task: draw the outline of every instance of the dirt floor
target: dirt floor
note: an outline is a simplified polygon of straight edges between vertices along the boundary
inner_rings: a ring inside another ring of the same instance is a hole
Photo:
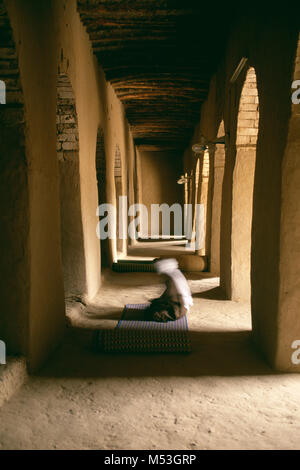
[[[149,273],[107,274],[100,292],[92,304],[85,309],[81,306],[68,310],[69,327],[64,343],[37,376],[32,377],[0,410],[0,449],[251,449],[298,449],[300,445],[300,375],[278,374],[271,371],[251,343],[251,323],[249,306],[223,300],[218,287],[218,279],[194,273],[188,276],[194,299],[194,306],[189,317],[193,350],[192,354],[96,354],[91,348],[93,328],[113,328],[125,303],[144,302],[160,293],[163,288],[156,274]]]

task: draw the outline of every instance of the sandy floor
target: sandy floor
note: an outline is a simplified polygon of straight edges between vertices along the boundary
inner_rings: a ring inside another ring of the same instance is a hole
[[[69,320],[74,326],[68,329],[65,341],[38,376],[32,377],[0,411],[0,449],[239,449],[296,449],[300,447],[300,375],[273,373],[260,357],[251,344],[249,306],[222,300],[217,284],[217,279],[195,274],[188,276],[193,293],[195,304],[189,318],[193,348],[192,354],[139,355],[95,354],[91,348],[92,329],[99,327],[113,327],[125,303],[143,302],[162,291],[157,275],[149,273],[109,274],[96,300],[86,309],[71,310]]]

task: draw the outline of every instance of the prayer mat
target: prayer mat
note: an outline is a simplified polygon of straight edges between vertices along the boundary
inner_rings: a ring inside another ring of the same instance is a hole
[[[125,306],[121,319],[114,330],[105,330],[98,337],[98,346],[105,352],[162,353],[184,353],[191,352],[191,344],[190,340],[187,320],[186,316],[175,321],[171,321],[163,323],[147,320],[145,313],[149,304],[129,304]]]
[[[118,260],[118,262],[112,264],[112,270],[115,272],[156,272],[154,266],[153,261],[148,261],[122,260]]]

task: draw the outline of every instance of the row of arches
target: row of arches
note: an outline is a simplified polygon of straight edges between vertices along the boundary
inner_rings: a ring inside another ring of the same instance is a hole
[[[258,345],[271,362],[281,368],[294,369],[290,358],[293,339],[300,326],[297,316],[300,298],[296,288],[298,273],[292,253],[296,254],[299,247],[297,234],[299,230],[296,203],[292,196],[292,187],[298,176],[295,163],[295,157],[300,134],[297,105],[291,103],[291,93],[286,92],[284,105],[277,106],[278,93],[272,103],[272,95],[266,88],[260,67],[259,85],[256,67],[247,65],[234,82],[228,84],[223,116],[215,134],[211,134],[211,141],[225,136],[225,143],[208,146],[210,166],[209,179],[212,189],[211,208],[206,204],[206,221],[211,217],[211,232],[207,238],[203,253],[209,257],[210,271],[220,277],[220,283],[226,298],[239,302],[251,302],[253,337]],[[299,76],[299,42],[292,74],[293,81]],[[290,133],[282,140],[284,131],[281,119],[285,111]],[[202,166],[205,159],[205,151],[200,158]],[[273,119],[271,108],[278,120]],[[292,110],[289,118],[286,109]],[[278,297],[277,285],[281,286]]]
[[[207,258],[210,272],[220,276],[220,272],[229,270],[228,276],[221,274],[221,285],[231,300],[249,302],[251,295],[251,245],[254,176],[255,172],[256,150],[259,122],[259,104],[255,68],[249,67],[237,83],[233,83],[230,93],[238,103],[237,116],[235,134],[229,137],[229,133],[225,131],[224,120],[220,123],[215,140],[221,139],[223,143],[215,144],[209,143],[197,159],[190,177],[191,183],[187,180],[186,187],[187,193],[186,200],[193,200],[194,204],[203,204],[205,211],[204,225],[205,239],[204,245],[197,253]],[[224,244],[225,236],[229,237],[230,244]],[[195,232],[196,217],[194,213],[194,234]],[[229,152],[233,154],[233,158],[229,158]]]
[[[63,325],[63,296],[58,255],[61,246],[66,294],[71,295],[83,288],[86,292],[87,276],[91,280],[93,296],[99,287],[97,258],[94,254],[90,235],[96,225],[90,214],[95,212],[94,201],[88,200],[87,193],[96,190],[96,174],[91,176],[82,163],[90,166],[89,151],[95,149],[93,157],[97,172],[99,203],[105,192],[115,201],[117,194],[126,194],[126,167],[115,172],[112,163],[116,155],[116,170],[125,161],[123,136],[118,150],[115,142],[120,142],[117,129],[112,139],[106,128],[94,132],[100,122],[106,122],[111,103],[117,101],[102,75],[96,75],[89,41],[83,30],[73,5],[67,6],[65,14],[56,3],[57,16],[69,17],[75,32],[72,36],[65,20],[61,24],[59,41],[43,43],[47,48],[38,47],[41,36],[46,41],[48,29],[43,32],[40,24],[54,25],[48,9],[25,2],[16,9],[10,6],[18,44],[23,44],[19,51],[27,110],[24,116],[22,91],[19,87],[18,55],[9,31],[9,47],[13,47],[12,65],[3,74],[7,73],[7,106],[0,109],[0,118],[5,130],[1,135],[1,213],[5,221],[1,235],[6,249],[1,260],[2,270],[6,275],[2,296],[6,321],[0,320],[0,326],[13,352],[25,351],[24,339],[30,336],[29,353],[39,364],[56,342]],[[244,37],[257,74],[258,88],[251,68],[247,70],[231,88],[228,96],[219,98],[226,108],[216,114],[203,105],[203,113],[210,116],[218,114],[218,122],[210,136],[227,135],[226,149],[220,145],[208,151],[198,165],[199,185],[191,184],[185,199],[193,202],[206,199],[206,242],[203,253],[209,257],[211,265],[220,270],[221,282],[229,298],[242,299],[249,295],[250,280],[253,322],[255,334],[270,360],[278,366],[289,367],[286,354],[298,325],[296,315],[300,303],[297,293],[298,263],[294,261],[299,251],[297,194],[298,176],[297,155],[299,143],[298,108],[290,103],[290,78],[299,79],[299,60],[294,71],[295,35],[294,30],[288,35],[283,27],[276,32],[260,30],[260,40],[268,50],[268,55],[262,53],[255,38]],[[71,61],[72,88],[67,74],[61,74],[56,85],[57,104],[54,99],[59,42],[66,48]],[[232,74],[234,67],[233,60],[225,59],[226,76]],[[60,234],[57,225],[57,185],[59,189]],[[275,81],[272,72],[279,59],[282,64]],[[231,57],[240,57],[240,47],[229,52]],[[9,23],[5,10],[1,8],[2,23]],[[22,24],[21,17],[30,18],[34,25]],[[56,136],[57,152],[55,156],[55,106],[57,110]],[[76,35],[82,42],[82,48],[72,43]],[[124,122],[124,115],[118,107],[118,120]],[[101,110],[106,119],[100,119],[99,102],[103,99]],[[109,188],[101,187],[101,181],[114,186]],[[91,267],[88,257],[97,259]],[[125,248],[115,245],[114,252]],[[228,83],[220,71],[222,83]],[[72,257],[68,248],[72,245],[74,249]],[[37,8],[37,15],[31,15],[33,8]],[[84,146],[83,158],[78,156]],[[220,122],[224,117],[224,132]],[[42,59],[47,49],[47,60]],[[256,114],[247,117],[241,113]],[[76,90],[76,102],[72,87]],[[87,132],[94,125],[93,132]]]
[[[66,298],[71,298],[85,291],[85,282],[86,276],[84,244],[82,225],[81,190],[80,180],[79,143],[78,121],[75,96],[69,77],[66,73],[59,73],[57,84],[57,111],[56,116],[57,154],[59,171],[60,205],[61,235],[61,249],[65,292]],[[98,204],[104,204],[108,202],[107,187],[107,166],[105,149],[104,132],[100,126],[97,133],[96,151],[95,157],[98,199]],[[119,198],[124,195],[124,176],[120,149],[118,143],[115,148],[114,161],[114,174],[116,217],[116,232],[115,239],[117,255],[121,256],[125,248],[123,241],[119,236],[120,229],[119,204]],[[101,268],[109,267],[111,260],[109,240],[100,240],[101,260]]]

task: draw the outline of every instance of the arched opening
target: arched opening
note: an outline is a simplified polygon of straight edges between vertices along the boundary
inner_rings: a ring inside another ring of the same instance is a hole
[[[116,198],[116,242],[117,254],[122,253],[123,249],[123,241],[120,236],[121,236],[120,231],[120,198],[123,194],[122,173],[122,169],[121,154],[119,146],[117,145],[115,150],[114,169],[115,192]]]
[[[203,206],[204,210],[203,215],[203,227],[199,228],[204,232],[200,238],[200,243],[202,239],[203,241],[199,246],[200,250],[197,253],[203,256],[208,256],[208,248],[207,241],[209,237],[210,223],[209,224],[210,214],[210,202],[209,198],[210,190],[209,192],[210,170],[210,155],[208,149],[204,151],[203,158],[203,162],[201,174],[201,190],[200,199],[199,203]],[[200,221],[201,224],[201,218]]]
[[[69,298],[73,296],[80,295],[85,291],[85,264],[82,223],[81,208],[80,176],[79,163],[79,143],[78,124],[74,92],[67,74],[59,74],[57,84],[57,153],[59,168],[60,198],[61,236],[61,250],[64,280],[65,296]]]
[[[211,226],[210,256],[210,271],[214,274],[219,276],[220,272],[220,241],[221,219],[222,193],[224,175],[225,159],[225,146],[223,145],[216,145],[214,149],[212,160],[212,203]],[[217,138],[223,137],[225,135],[224,122],[223,120],[218,128]]]
[[[0,202],[1,224],[0,238],[1,242],[0,271],[2,275],[0,286],[1,305],[0,326],[0,338],[6,345],[7,355],[24,353],[27,349],[29,305],[30,293],[30,268],[31,254],[29,249],[30,241],[30,214],[28,158],[25,142],[26,129],[23,92],[20,80],[20,73],[17,53],[12,30],[5,5],[1,1],[0,8],[1,36],[1,49],[6,58],[0,61],[0,127],[1,131],[0,144]]]
[[[201,191],[201,184],[202,182],[200,177],[200,173],[202,169],[203,165],[203,161],[202,163],[200,156],[199,158],[198,156],[195,169],[194,184],[194,201],[193,201],[195,205],[198,203],[199,203]]]
[[[206,149],[197,160],[195,171],[195,188],[193,206],[193,234],[196,253],[201,256],[205,256],[207,253],[206,238],[208,203],[208,194],[209,172],[209,153]],[[201,209],[202,210],[197,209],[197,204]]]
[[[99,128],[97,133],[96,152],[96,170],[98,193],[98,201],[99,205],[107,203],[106,184],[106,159],[104,141],[104,134],[102,128]],[[108,239],[100,240],[101,258],[101,268],[109,266],[109,248]]]
[[[193,210],[189,209],[194,207],[192,203],[193,199],[193,187],[194,185],[193,170],[189,173],[185,173],[184,178],[185,176],[184,189],[184,199],[183,197],[184,204],[183,221],[184,225],[184,229],[183,233],[184,237],[188,240],[189,244],[192,242],[193,222],[194,218],[193,214]],[[201,164],[197,162],[197,165]]]
[[[251,248],[252,226],[253,192],[256,155],[256,146],[258,131],[259,114],[258,95],[256,80],[256,76],[254,68],[250,68],[247,72],[240,99],[237,125],[236,144],[236,154],[233,175],[232,212],[231,265],[232,293],[232,300],[250,302],[251,294]]]
[[[197,220],[196,215],[196,208],[199,203],[201,195],[201,171],[203,164],[201,157],[197,157],[196,164],[194,168],[191,172],[191,174],[187,183],[188,187],[188,199],[192,206],[192,231],[190,234],[191,246],[194,247],[195,243],[195,237]]]

